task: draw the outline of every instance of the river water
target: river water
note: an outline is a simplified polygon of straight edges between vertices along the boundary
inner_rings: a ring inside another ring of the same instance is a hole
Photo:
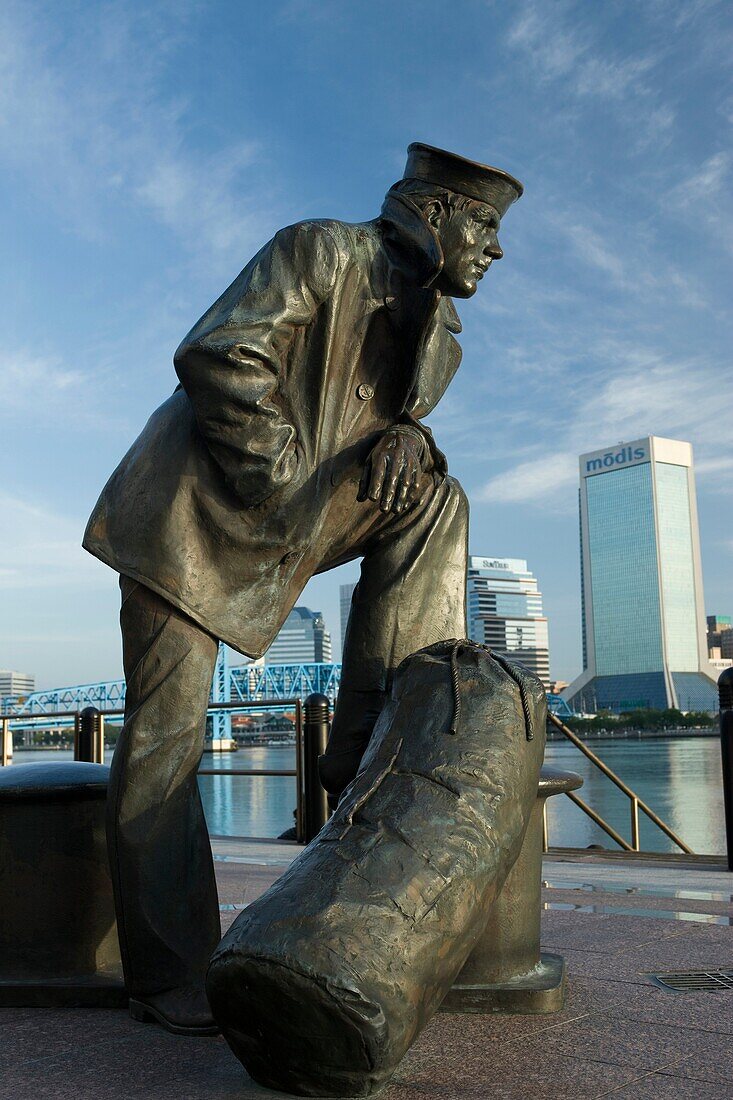
[[[719,742],[716,737],[692,737],[675,739],[592,741],[591,748],[698,854],[720,854],[726,850]],[[295,801],[295,780],[291,777],[204,776],[198,778],[210,832],[215,835],[275,837],[293,824]],[[580,773],[585,783],[579,794],[628,841],[630,837],[629,800],[570,743],[552,742],[547,745],[546,764]],[[594,844],[617,848],[600,829],[564,796],[548,801],[549,842],[552,846],[584,848]],[[290,745],[242,749],[234,753],[204,754],[202,768],[294,770],[295,750]],[[641,848],[648,851],[676,851],[675,846],[641,814]],[[69,759],[69,752],[15,750],[15,763]]]

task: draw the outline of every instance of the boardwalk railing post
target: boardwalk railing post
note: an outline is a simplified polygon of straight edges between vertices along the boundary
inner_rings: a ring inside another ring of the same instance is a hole
[[[1,766],[7,766],[12,762],[13,752],[13,744],[12,733],[9,719],[3,716],[2,721],[2,730],[0,752]]]
[[[321,785],[318,774],[318,759],[325,751],[329,730],[329,701],[326,695],[314,692],[305,701],[304,716],[304,839],[307,844],[316,836],[328,819],[327,793]]]
[[[728,668],[721,673],[718,683],[723,785],[728,868],[733,871],[733,668]]]
[[[97,708],[90,706],[75,715],[74,746],[74,760],[79,761],[102,763],[104,758],[103,731],[103,717]]]

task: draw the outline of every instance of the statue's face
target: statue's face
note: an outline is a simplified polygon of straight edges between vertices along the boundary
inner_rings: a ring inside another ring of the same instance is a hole
[[[453,297],[468,298],[476,292],[478,283],[494,259],[499,259],[504,256],[497,237],[500,221],[500,217],[497,211],[487,204],[476,202],[462,209],[448,209],[439,203],[440,212],[430,219],[439,237],[444,256],[444,267],[433,285],[443,293]]]

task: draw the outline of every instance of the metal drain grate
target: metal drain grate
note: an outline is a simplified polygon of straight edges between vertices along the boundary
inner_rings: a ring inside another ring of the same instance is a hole
[[[733,970],[712,970],[697,970],[655,973],[646,975],[664,989],[676,992],[733,990]]]

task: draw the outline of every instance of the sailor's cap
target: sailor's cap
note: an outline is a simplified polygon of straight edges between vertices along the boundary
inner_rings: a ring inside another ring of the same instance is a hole
[[[422,143],[411,143],[408,148],[408,155],[404,179],[415,179],[441,187],[490,205],[503,217],[508,207],[522,195],[524,186],[507,172]]]

